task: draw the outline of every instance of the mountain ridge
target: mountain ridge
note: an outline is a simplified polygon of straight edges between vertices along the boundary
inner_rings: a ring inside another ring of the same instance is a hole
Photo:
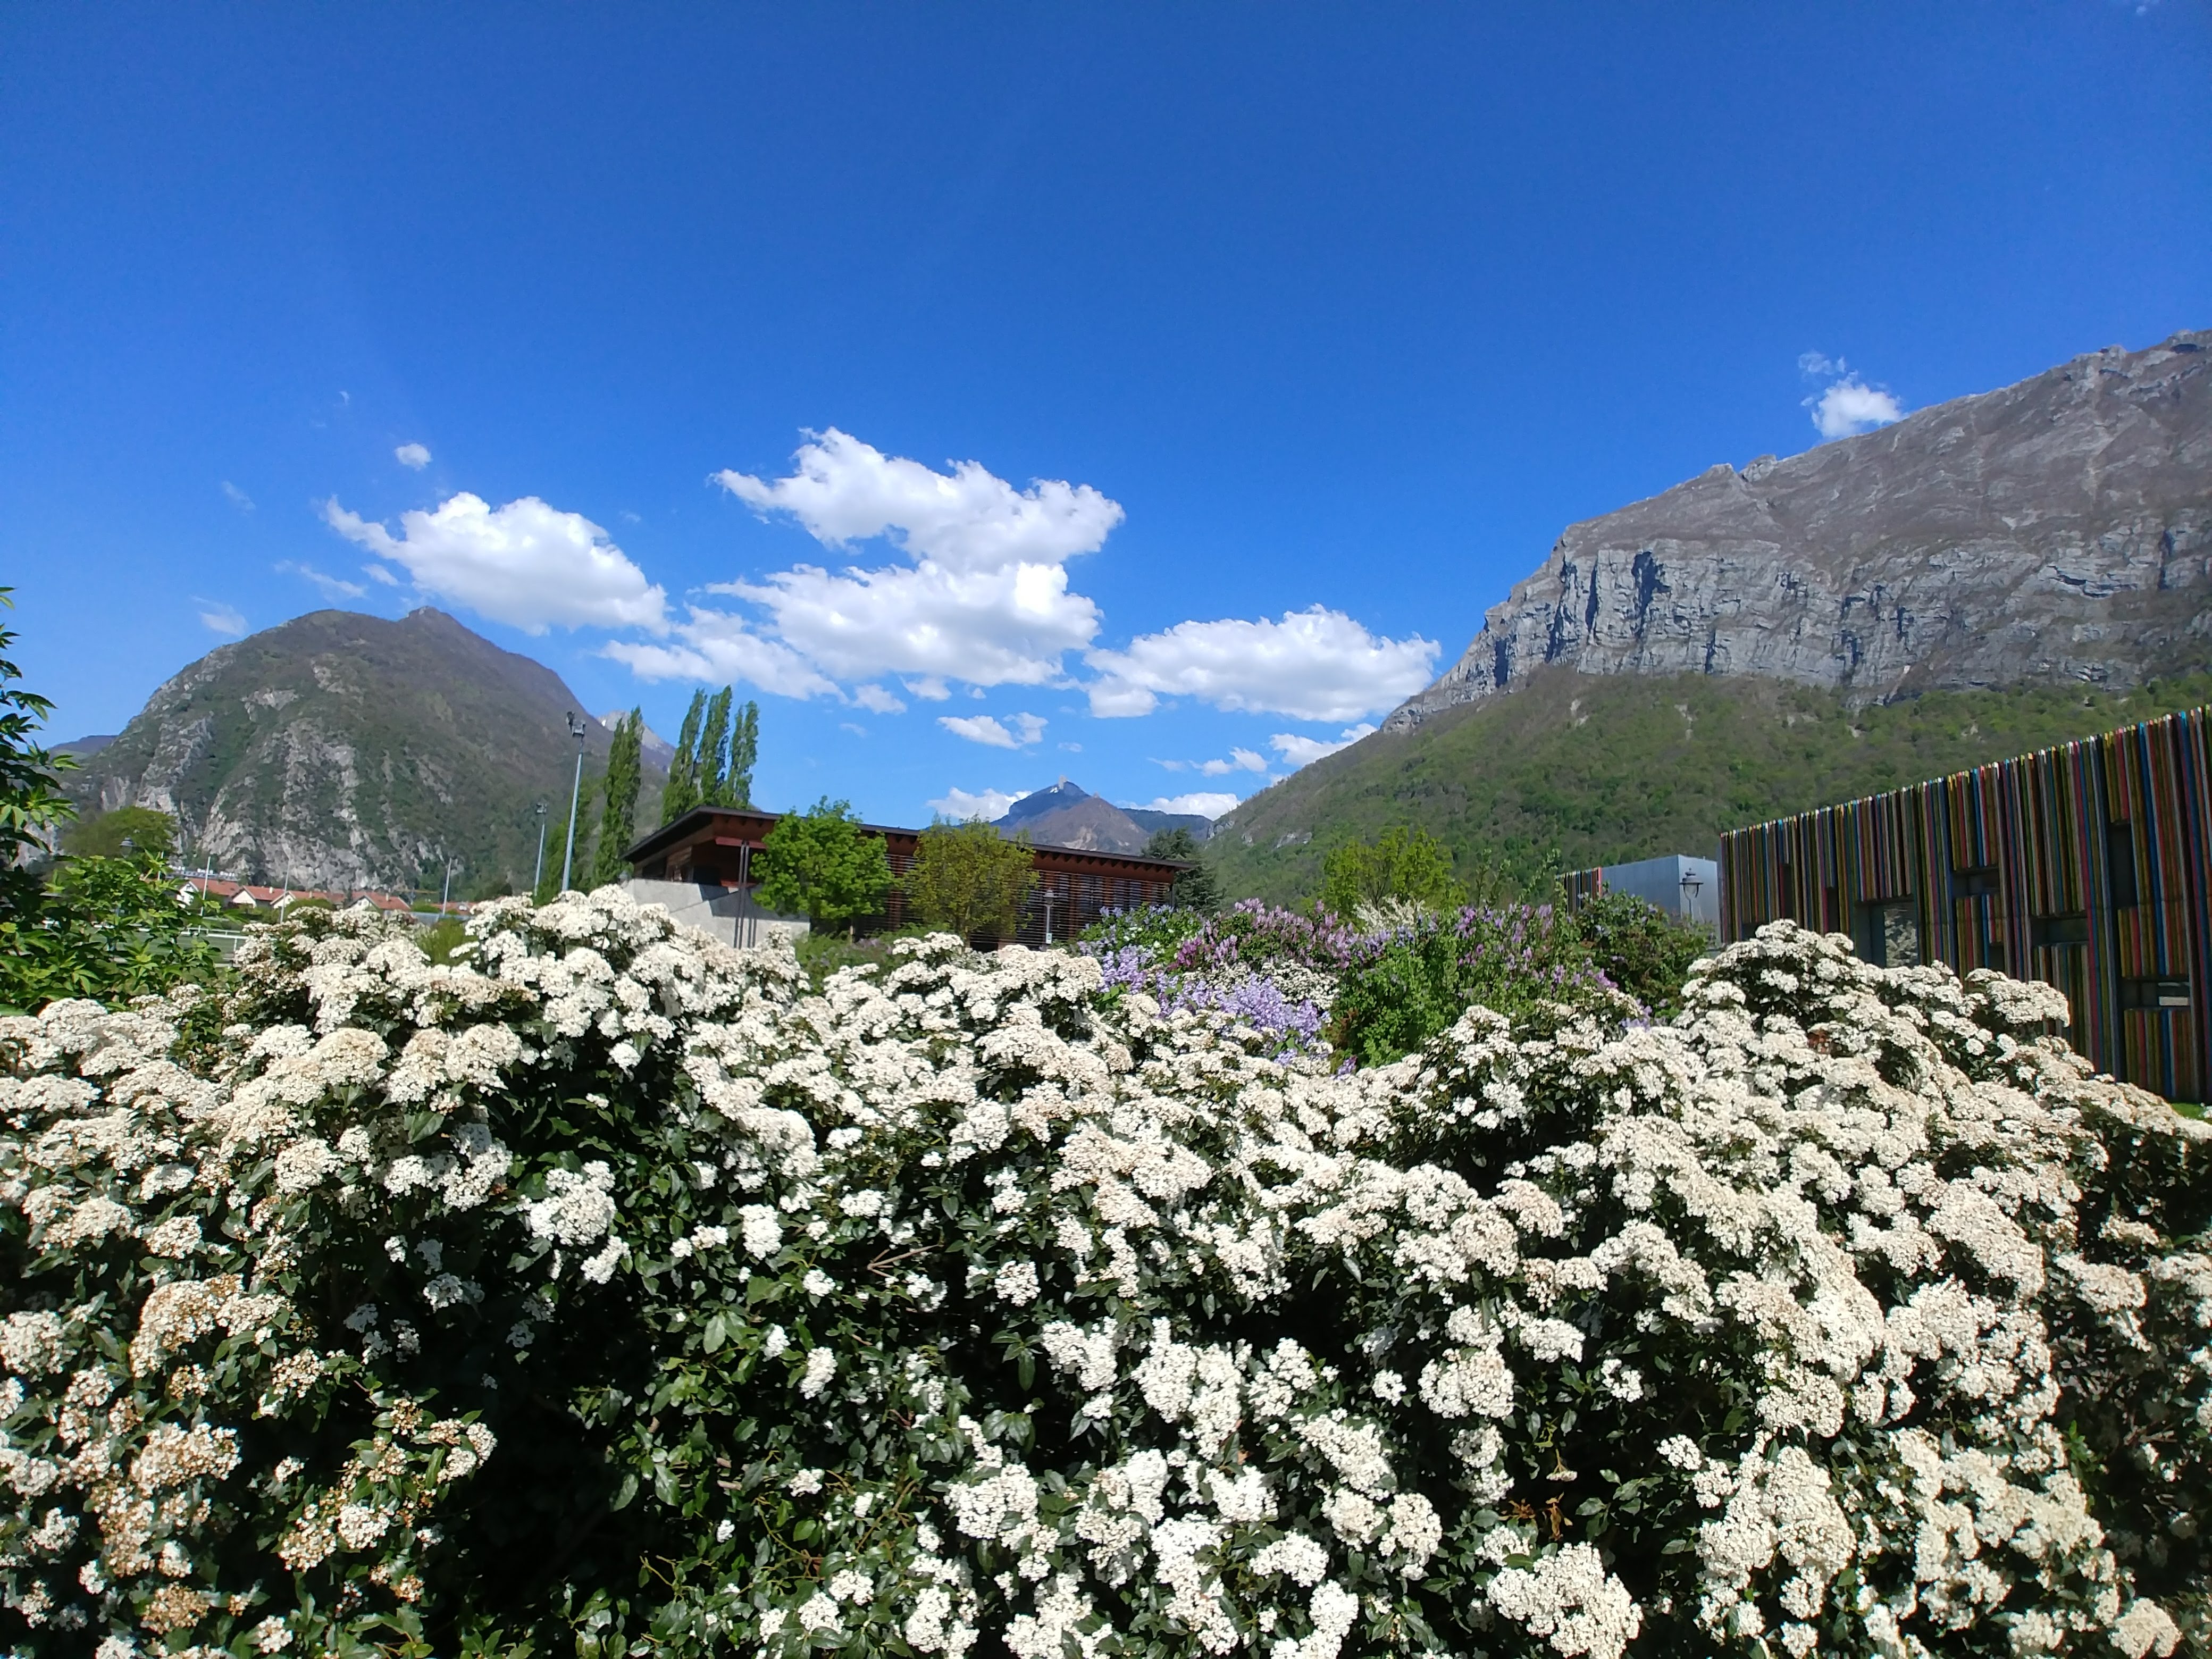
[[[1844,689],[1856,700],[2021,683],[2087,684],[2122,689],[2202,664],[2212,645],[2212,331],[2185,331],[2139,352],[2111,346],[2010,386],[1929,407],[1875,431],[1736,468],[1723,464],[1651,497],[1567,527],[1542,567],[1514,586],[1453,666],[1384,720],[1384,732],[1403,732],[1449,708],[1510,690],[1540,666],[1565,666],[1589,673],[1742,673]]]
[[[530,883],[538,848],[537,801],[547,804],[547,858],[557,869],[577,750],[564,716],[583,715],[587,774],[603,769],[611,737],[551,668],[486,641],[445,613],[424,607],[395,621],[352,611],[322,610],[217,647],[170,678],[118,735],[63,775],[85,816],[128,805],[153,807],[175,815],[187,858],[253,878],[328,887],[415,885],[453,859],[470,890]],[[659,783],[649,765],[639,822],[645,822]],[[587,805],[578,825],[580,860],[594,827]]]

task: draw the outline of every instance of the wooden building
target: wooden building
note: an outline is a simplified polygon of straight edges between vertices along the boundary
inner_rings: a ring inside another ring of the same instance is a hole
[[[1031,946],[1064,941],[1110,909],[1126,909],[1165,902],[1175,880],[1190,865],[1153,858],[1050,846],[1033,848],[1033,868],[1037,878],[1016,939]],[[641,839],[625,854],[638,878],[748,896],[757,884],[752,867],[762,845],[782,815],[749,809],[702,805]],[[863,833],[882,837],[894,877],[903,873],[915,860],[921,832],[892,826],[862,825]],[[886,913],[862,927],[861,932],[885,931],[906,925],[902,896],[894,888]]]
[[[1721,939],[1731,942],[1780,917],[1852,936],[1861,956],[1887,966],[1941,960],[1963,973],[1984,966],[2054,984],[2069,998],[2072,1044],[2100,1069],[2178,1101],[2208,1099],[2212,971],[2212,709],[2159,718],[2096,738],[1723,835],[1720,851]]]

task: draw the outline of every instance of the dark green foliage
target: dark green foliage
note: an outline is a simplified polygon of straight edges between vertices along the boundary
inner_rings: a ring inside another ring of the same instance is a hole
[[[39,878],[25,866],[27,860],[44,854],[55,828],[75,816],[76,808],[61,789],[60,773],[74,765],[67,757],[57,757],[33,740],[52,708],[51,701],[18,687],[21,672],[11,659],[0,654],[0,920],[21,923],[35,912],[39,901]],[[18,637],[12,630],[0,629],[0,653],[5,653]],[[12,589],[0,587],[0,605],[13,609]]]
[[[758,708],[756,702],[750,701],[734,712],[726,757],[722,769],[720,787],[715,798],[716,804],[741,808],[751,807],[751,781],[758,750]]]
[[[1616,987],[1635,998],[1657,1017],[1670,1017],[1681,1007],[1681,994],[1691,964],[1714,945],[1711,930],[1680,923],[1649,902],[1627,893],[1605,892],[1584,902],[1575,915],[1575,927],[1587,945],[1592,961]]]
[[[1430,912],[1390,934],[1370,956],[1343,974],[1331,1012],[1329,1040],[1365,1066],[1388,1062],[1418,1049],[1477,1003],[1517,1020],[1547,1002],[1590,1007],[1619,1002],[1578,930],[1563,912],[1551,907],[1512,904],[1444,914]]]
[[[755,895],[760,905],[773,912],[805,915],[814,927],[848,927],[883,910],[893,882],[883,838],[863,832],[848,802],[830,800],[825,796],[805,813],[787,813],[768,834],[753,868],[760,881]]]
[[[221,969],[221,957],[201,934],[209,923],[189,900],[179,900],[179,884],[161,857],[143,854],[131,859],[70,858],[62,860],[30,913],[0,916],[0,1006],[9,1012],[34,1012],[56,999],[84,998],[114,1006],[185,982],[208,983]]]
[[[1173,884],[1169,902],[1174,907],[1210,915],[1221,909],[1224,901],[1218,876],[1206,860],[1202,848],[1188,828],[1177,826],[1156,831],[1145,849],[1149,857],[1190,863],[1194,866],[1179,875]]]
[[[696,750],[707,701],[707,693],[702,690],[696,691],[680,728],[662,798],[660,822],[665,825],[699,804]]]
[[[710,697],[703,691],[696,692],[680,730],[663,802],[660,822],[666,824],[696,805],[707,805],[749,809],[752,805],[751,782],[758,751],[758,710],[757,702],[733,707],[733,687],[726,685]]]
[[[623,854],[635,839],[635,806],[641,781],[642,715],[635,708],[616,727],[604,786],[604,807],[587,889],[621,881],[629,870]]]
[[[1454,877],[1452,852],[1423,829],[1393,824],[1372,842],[1352,840],[1332,848],[1323,856],[1320,907],[1346,919],[1354,916],[1361,906],[1395,899],[1439,908],[1464,902],[1465,889]]]
[[[1030,846],[1025,836],[1007,839],[981,819],[957,823],[939,817],[921,835],[915,862],[898,882],[913,920],[969,938],[986,932],[1003,939],[1013,936],[1036,881]]]
[[[709,699],[703,719],[693,770],[699,804],[720,804],[727,763],[726,751],[733,688],[726,685]]]
[[[1674,853],[1709,856],[1722,830],[1893,787],[2212,701],[2212,674],[2151,684],[2128,693],[2053,687],[1936,693],[1854,708],[1841,694],[1745,676],[1589,676],[1550,668],[1531,676],[1522,690],[1441,714],[1411,732],[1380,733],[1305,768],[1237,808],[1210,847],[1227,892],[1288,903],[1317,891],[1323,850],[1401,823],[1425,829],[1451,850],[1462,880],[1485,854],[1498,860],[1526,896],[1544,891],[1553,872]]]
[[[172,815],[149,807],[126,806],[78,821],[63,830],[62,845],[65,851],[77,856],[125,858],[144,853],[166,860],[176,856],[176,823]]]

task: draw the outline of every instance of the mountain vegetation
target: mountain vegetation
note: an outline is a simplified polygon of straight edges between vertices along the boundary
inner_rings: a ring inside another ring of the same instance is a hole
[[[1510,888],[1537,896],[1558,871],[1677,852],[1709,855],[1721,830],[1896,787],[2212,701],[2212,673],[2153,682],[2130,691],[2033,685],[1986,690],[1933,691],[1897,702],[1853,706],[1846,692],[1749,676],[1589,674],[1553,666],[1529,675],[1518,691],[1441,709],[1413,728],[1382,732],[1310,765],[1251,799],[1218,822],[1206,853],[1230,894],[1290,903],[1320,893],[1325,854],[1346,842],[1375,841],[1395,824],[1426,831],[1450,852],[1458,879],[1494,870]]]
[[[528,885],[537,854],[539,802],[547,805],[556,871],[578,753],[565,718],[586,705],[550,668],[489,642],[441,611],[422,608],[395,622],[342,610],[313,612],[214,650],[168,680],[114,741],[82,759],[64,785],[84,817],[129,805],[155,809],[176,818],[186,859],[248,878],[329,888],[434,884],[449,859],[463,872],[455,891],[475,896]],[[584,739],[586,787],[596,799],[614,734],[587,716]],[[659,771],[647,762],[640,789],[648,822],[659,809]],[[578,868],[588,870],[592,813],[580,808]]]

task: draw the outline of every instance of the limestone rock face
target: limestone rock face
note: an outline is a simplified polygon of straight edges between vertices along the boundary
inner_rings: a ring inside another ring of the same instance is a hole
[[[526,887],[536,871],[538,801],[546,804],[549,854],[557,872],[577,751],[566,718],[584,706],[551,669],[496,647],[440,611],[421,609],[398,621],[339,611],[317,611],[212,651],[163,684],[124,731],[64,776],[83,815],[134,805],[174,815],[189,863],[254,880],[327,887],[437,885],[448,858],[468,880],[503,878]],[[586,721],[588,769],[603,770],[611,738],[600,724]],[[648,793],[665,774],[647,756]],[[587,816],[579,840],[587,845],[592,823]]]
[[[1385,729],[1406,730],[1437,711],[1510,690],[1540,665],[1561,663],[1586,673],[1747,673],[1844,690],[1871,700],[1928,689],[2078,682],[2121,688],[2212,661],[2212,331],[2194,331],[2137,353],[2108,347],[2005,389],[1934,406],[1877,432],[1826,444],[1786,460],[1764,456],[1739,470],[1723,464],[1661,495],[1567,529],[1543,568],[1515,586],[1453,668],[1391,715]]]

